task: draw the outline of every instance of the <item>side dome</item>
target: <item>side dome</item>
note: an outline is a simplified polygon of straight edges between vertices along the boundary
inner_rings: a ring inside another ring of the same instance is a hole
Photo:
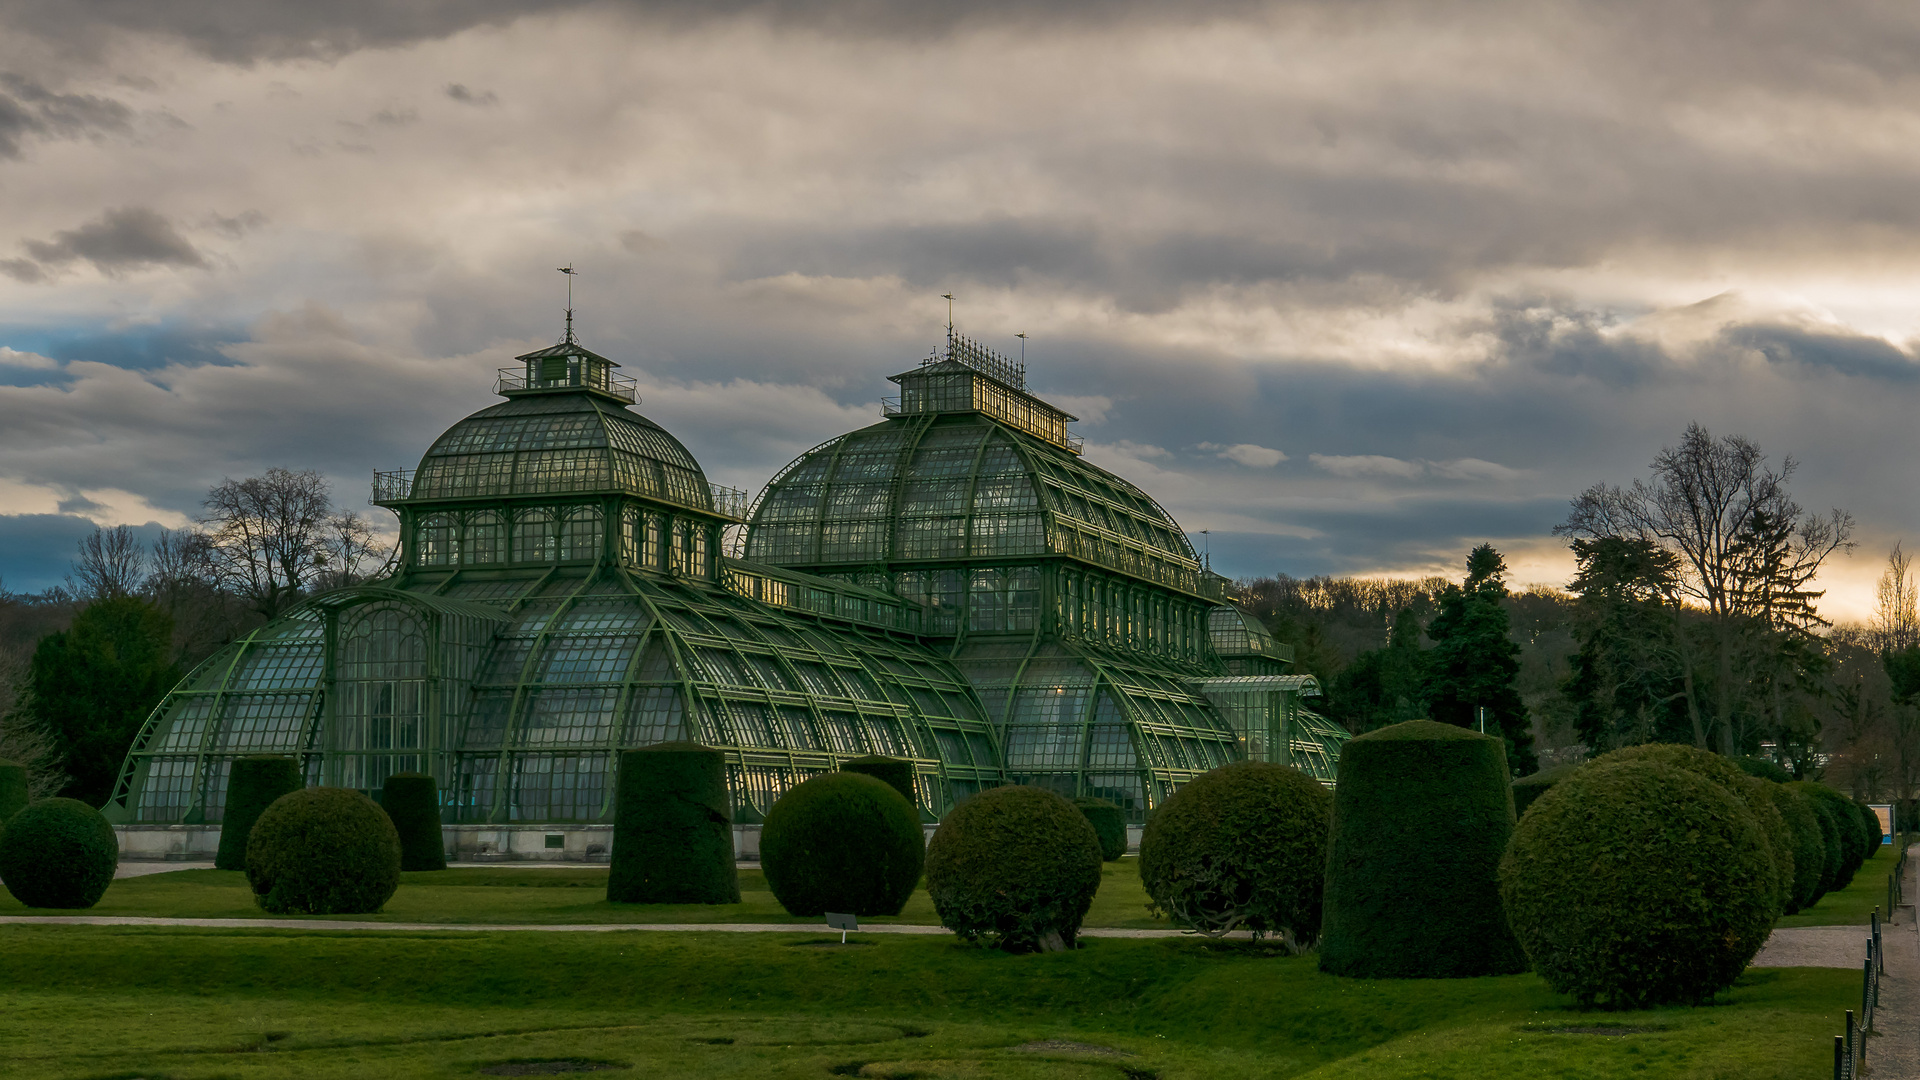
[[[1055,445],[976,415],[958,414],[922,424],[892,420],[839,437],[799,457],[770,483],[749,519],[745,557],[772,564],[823,569],[881,563],[1064,554],[1192,591],[1202,568],[1192,546],[1169,514],[1139,488]]]
[[[415,473],[408,498],[415,500],[615,492],[639,496],[702,511],[716,510],[710,487],[698,462],[674,436],[647,418],[599,395],[579,394],[516,397],[477,412],[453,425],[428,449]]]

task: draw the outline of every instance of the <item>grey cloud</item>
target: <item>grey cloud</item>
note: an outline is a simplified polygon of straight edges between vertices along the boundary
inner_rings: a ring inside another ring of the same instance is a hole
[[[205,227],[236,239],[248,233],[262,228],[268,221],[267,216],[257,210],[249,209],[231,217],[215,213],[209,216],[203,223]]]
[[[407,126],[417,122],[419,118],[417,111],[409,108],[395,109],[389,108],[378,111],[371,117],[374,123],[385,126],[398,127]]]
[[[18,159],[22,155],[24,142],[31,137],[76,138],[94,134],[123,133],[130,129],[132,110],[118,101],[93,95],[56,93],[33,81],[14,74],[0,73],[0,158]]]
[[[452,83],[447,85],[444,92],[450,98],[459,103],[484,107],[496,104],[498,99],[496,94],[489,90],[476,93],[462,83]]]
[[[1737,348],[1754,349],[1776,364],[1797,364],[1879,382],[1911,383],[1920,378],[1920,358],[1881,339],[1839,330],[1817,331],[1788,326],[1763,324],[1728,328],[1721,336],[1726,343]]]
[[[23,246],[42,269],[84,259],[106,274],[154,264],[204,269],[208,265],[204,257],[165,217],[148,207],[126,207],[106,211],[99,220],[57,233],[52,241],[27,240]]]

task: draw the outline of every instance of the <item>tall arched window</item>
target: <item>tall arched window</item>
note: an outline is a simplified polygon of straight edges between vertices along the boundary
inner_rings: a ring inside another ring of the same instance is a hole
[[[520,512],[515,519],[513,531],[513,561],[518,562],[551,562],[556,560],[558,553],[556,515],[549,509],[535,509]]]
[[[425,566],[438,566],[457,565],[459,561],[457,548],[458,530],[453,518],[445,514],[435,514],[424,519],[418,527],[417,536],[417,564]]]
[[[426,636],[419,620],[405,608],[379,604],[357,608],[341,619],[337,672],[339,693],[328,755],[340,761],[340,786],[370,791],[383,786],[387,775],[421,769],[426,725]]]
[[[462,560],[469,564],[490,564],[504,561],[506,553],[506,527],[504,518],[498,511],[473,512],[468,519]]]
[[[592,560],[600,554],[604,529],[602,511],[598,506],[575,507],[568,516],[560,533],[561,538],[559,558],[563,560]]]

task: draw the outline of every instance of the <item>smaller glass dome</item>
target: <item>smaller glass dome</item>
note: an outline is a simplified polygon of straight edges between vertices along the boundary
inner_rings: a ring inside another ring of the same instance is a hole
[[[581,393],[516,397],[470,415],[445,432],[424,455],[408,492],[409,501],[577,493],[621,492],[707,512],[715,511],[712,491],[698,463],[680,442],[657,424],[600,395]]]

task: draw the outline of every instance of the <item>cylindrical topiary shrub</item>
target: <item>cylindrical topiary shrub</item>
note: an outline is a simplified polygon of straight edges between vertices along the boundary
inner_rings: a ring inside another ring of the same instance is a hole
[[[941,923],[969,942],[984,941],[1010,952],[1071,949],[1100,882],[1102,860],[1098,837],[1088,819],[1064,797],[1039,787],[1011,786],[987,789],[958,804],[943,820],[926,850],[926,884]]]
[[[252,828],[266,808],[281,797],[304,787],[304,779],[298,762],[290,756],[250,756],[235,759],[229,766],[227,790],[215,867],[223,870],[244,871],[247,865],[246,850]]]
[[[887,783],[906,799],[910,806],[918,806],[918,800],[915,787],[915,767],[913,761],[879,756],[867,756],[842,762],[840,766],[841,771],[868,775]]]
[[[30,801],[28,772],[26,767],[10,760],[0,759],[0,828],[14,814],[25,808]]]
[[[1219,767],[1191,780],[1160,805],[1143,832],[1139,857],[1140,876],[1154,908],[1178,923],[1214,937],[1239,929],[1277,936],[1291,947],[1305,947],[1319,937],[1328,830],[1333,798],[1322,784],[1298,770],[1277,763],[1246,761]]]
[[[1779,911],[1774,866],[1760,827],[1742,801],[1701,775],[1658,762],[1641,760],[1587,765],[1544,794],[1518,824],[1499,871],[1507,916],[1535,969],[1555,991],[1571,995],[1581,1007],[1640,1008],[1673,1003],[1702,1003],[1732,984],[1766,940]]]
[[[76,799],[53,798],[34,802],[16,812],[0,831],[0,880],[17,901],[30,908],[71,909],[89,908],[97,903],[113,879],[118,861],[118,841],[113,829],[99,811]]]
[[[345,788],[315,787],[284,794],[261,813],[248,838],[246,874],[260,908],[271,913],[322,914],[360,914],[377,912],[390,899],[400,884],[400,841],[392,822],[380,805],[361,792]]]
[[[692,742],[669,742],[621,753],[620,758],[607,898],[616,902],[656,904],[730,904],[740,900],[723,756],[720,751]]]
[[[1834,870],[1828,891],[1839,891],[1849,886],[1864,857],[1857,821],[1851,809],[1851,800],[1836,790],[1816,782],[1802,781],[1795,783],[1819,805],[1832,824],[1834,831],[1834,854],[1838,861],[1829,860]]]
[[[1820,876],[1812,898],[1805,907],[1817,902],[1836,887],[1844,860],[1843,843],[1837,818],[1831,805],[1815,792],[1818,785],[1805,781],[1796,781],[1784,786],[1799,796],[1814,815],[1820,829],[1822,858]]]
[[[1127,825],[1124,810],[1109,800],[1085,796],[1076,798],[1072,801],[1093,826],[1100,843],[1103,859],[1107,861],[1116,861],[1124,855],[1128,846]]]
[[[1650,743],[1620,749],[1595,759],[1594,764],[1628,761],[1654,761],[1690,771],[1720,785],[1746,805],[1760,827],[1775,867],[1777,899],[1783,908],[1791,902],[1795,878],[1793,836],[1763,785],[1768,782],[1753,778],[1726,757],[1690,746],[1667,743]]]
[[[402,773],[389,776],[383,785],[381,803],[393,823],[401,845],[401,870],[406,872],[444,870],[446,866],[445,845],[437,784],[432,776],[422,773]]]
[[[1526,958],[1509,928],[1499,897],[1499,864],[1515,825],[1504,741],[1452,725],[1420,720],[1397,724],[1356,737],[1342,748],[1334,797],[1320,954],[1321,971],[1354,978],[1454,978],[1525,971]]]
[[[784,794],[767,813],[760,841],[760,858],[768,886],[781,905],[793,915],[817,916],[829,911],[866,916],[898,915],[918,883],[925,859],[925,839],[917,811],[894,787],[872,776],[849,771],[815,776]]]
[[[1793,843],[1794,879],[1790,897],[1783,907],[1783,913],[1792,914],[1815,903],[1820,894],[1820,882],[1826,859],[1825,845],[1819,817],[1806,796],[1785,784],[1762,781],[1768,794],[1787,825]]]
[[[1542,794],[1574,770],[1578,765],[1563,765],[1530,774],[1512,781],[1511,788],[1516,820]]]

